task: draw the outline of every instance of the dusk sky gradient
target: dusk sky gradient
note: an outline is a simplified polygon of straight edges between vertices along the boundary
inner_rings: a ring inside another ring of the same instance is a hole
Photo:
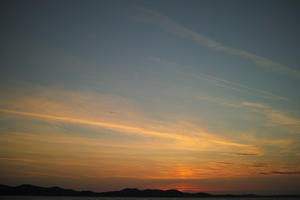
[[[101,191],[117,190],[130,187],[139,188],[176,189],[192,192],[278,194],[299,192],[300,178],[300,38],[300,2],[285,0],[194,0],[181,1],[135,0],[120,1],[72,0],[2,0],[0,4],[1,17],[0,48],[0,184],[16,185],[26,183],[47,186],[56,185],[67,188]]]

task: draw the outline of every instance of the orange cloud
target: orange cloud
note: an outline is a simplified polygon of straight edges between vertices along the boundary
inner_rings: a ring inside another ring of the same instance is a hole
[[[256,109],[255,111],[259,112],[265,115],[265,116],[269,123],[274,124],[294,126],[298,127],[299,125],[300,127],[300,119],[296,118],[297,117],[292,117],[288,115],[284,112],[280,110],[275,109],[267,105],[258,103],[250,102],[242,102],[242,105],[254,108]]]
[[[4,112],[6,113],[20,115],[29,117],[40,118],[56,120],[68,122],[73,123],[89,125],[102,127],[119,131],[133,133],[147,135],[162,137],[185,141],[186,140],[190,140],[190,138],[185,136],[176,135],[168,133],[164,133],[155,131],[148,130],[137,127],[134,127],[121,125],[109,123],[95,121],[80,119],[73,118],[67,117],[57,116],[42,114],[26,112],[10,110],[2,109],[0,109],[0,112]]]
[[[0,100],[0,112],[5,116],[11,116],[7,119],[14,120],[16,116],[29,119],[33,118],[49,122],[46,128],[43,124],[36,123],[32,126],[28,124],[33,132],[28,133],[8,132],[0,136],[0,143],[4,145],[0,149],[10,153],[5,162],[9,163],[14,162],[24,163],[29,160],[38,161],[36,166],[41,168],[33,171],[37,173],[44,173],[49,170],[49,174],[60,173],[61,168],[67,168],[70,175],[74,173],[81,174],[85,177],[110,177],[164,179],[193,179],[243,175],[248,173],[244,171],[230,172],[229,168],[225,171],[216,171],[207,164],[211,161],[209,156],[199,157],[199,153],[205,155],[209,152],[213,152],[215,156],[220,156],[216,153],[233,152],[261,155],[261,150],[250,143],[234,142],[221,135],[206,131],[200,126],[183,119],[172,121],[157,120],[150,118],[129,102],[124,99],[116,97],[79,92],[49,91],[45,91],[34,95],[9,98]],[[59,123],[70,123],[82,126],[88,130],[92,128],[113,130],[112,136],[108,137],[99,134],[93,139],[86,137],[82,134],[76,136],[61,129]],[[122,134],[126,137],[130,138],[130,142],[120,141],[118,134]],[[41,159],[36,154],[31,156],[32,152],[39,152],[46,159]],[[88,165],[90,172],[83,172]],[[202,164],[195,165],[200,159]],[[8,166],[7,170],[13,174],[11,170]],[[49,166],[44,169],[43,164]]]
[[[252,145],[236,143],[230,142],[205,132],[201,132],[199,136],[205,137],[205,140],[198,140],[195,136],[181,135],[172,133],[155,131],[142,128],[124,125],[95,121],[68,117],[34,113],[3,109],[0,109],[0,112],[11,114],[19,115],[27,117],[56,120],[72,123],[87,125],[96,126],[98,127],[110,129],[121,132],[125,132],[131,134],[133,133],[141,135],[146,135],[165,138],[177,140],[187,147],[190,146],[193,150],[197,144],[201,144],[205,146],[210,146],[214,144],[225,146],[239,147],[249,149],[256,149]]]

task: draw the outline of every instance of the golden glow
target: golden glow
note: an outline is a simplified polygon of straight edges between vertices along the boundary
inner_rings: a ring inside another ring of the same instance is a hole
[[[234,141],[228,136],[208,131],[198,124],[192,122],[183,116],[177,116],[171,120],[154,120],[126,100],[116,97],[86,93],[72,93],[60,91],[45,91],[43,94],[0,100],[0,114],[7,119],[14,119],[28,121],[19,131],[4,130],[0,139],[0,152],[7,152],[0,159],[0,163],[5,163],[6,174],[14,173],[18,176],[31,177],[54,177],[73,178],[75,173],[79,175],[75,179],[104,179],[109,178],[124,179],[162,180],[175,182],[179,180],[186,181],[192,181],[225,178],[258,177],[267,172],[277,171],[284,172],[285,166],[281,164],[274,165],[274,161],[264,162],[264,158],[269,152],[261,147],[279,147],[286,150],[294,141],[290,139],[266,139],[256,138],[255,133],[249,132],[238,133]],[[160,189],[177,189],[183,191],[216,191],[212,188],[185,183],[162,186],[160,184]],[[245,107],[262,108],[255,104],[246,103]],[[22,171],[15,172],[13,166],[18,166]],[[298,167],[289,171],[297,171]],[[74,129],[68,130],[69,126]],[[83,107],[77,105],[88,105]]]
[[[202,132],[199,135],[200,141],[196,136],[190,137],[192,136],[173,134],[175,133],[160,132],[137,127],[123,125],[89,120],[81,119],[66,117],[34,113],[3,109],[0,109],[0,112],[2,112],[29,117],[46,119],[57,120],[66,122],[86,125],[97,126],[103,128],[115,130],[120,132],[133,133],[141,135],[147,135],[151,136],[167,138],[176,140],[181,142],[185,146],[189,147],[189,145],[193,149],[201,149],[201,146],[197,148],[194,146],[200,145],[207,147],[212,145],[217,144],[225,146],[231,146],[242,147],[246,148],[250,150],[256,150],[254,146],[251,145],[229,142],[221,138],[219,138],[213,135],[208,133]],[[200,139],[204,137],[205,141]]]

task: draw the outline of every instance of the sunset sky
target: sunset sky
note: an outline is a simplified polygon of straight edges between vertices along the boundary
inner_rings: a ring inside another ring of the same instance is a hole
[[[107,191],[128,188],[140,188],[175,189],[192,192],[200,191],[214,193],[249,193],[268,194],[299,193],[300,177],[300,34],[300,1],[276,0],[263,1],[259,0],[147,0],[105,0],[56,0],[30,1],[2,0],[0,4],[0,52],[0,184],[17,185],[27,183],[43,186],[57,186],[82,190]]]

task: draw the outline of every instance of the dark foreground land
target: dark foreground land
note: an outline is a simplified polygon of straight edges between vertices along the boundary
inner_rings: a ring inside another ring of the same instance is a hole
[[[185,198],[192,197],[249,197],[254,197],[252,198],[261,197],[291,197],[300,198],[300,195],[269,195],[267,196],[251,194],[237,195],[226,194],[222,195],[215,195],[201,192],[197,193],[191,193],[181,192],[177,190],[166,190],[148,189],[144,190],[134,189],[124,189],[119,191],[105,192],[80,191],[70,189],[66,189],[58,187],[41,187],[27,184],[18,186],[9,186],[0,184],[0,195],[12,195],[45,196],[77,196],[100,197],[187,197]]]

